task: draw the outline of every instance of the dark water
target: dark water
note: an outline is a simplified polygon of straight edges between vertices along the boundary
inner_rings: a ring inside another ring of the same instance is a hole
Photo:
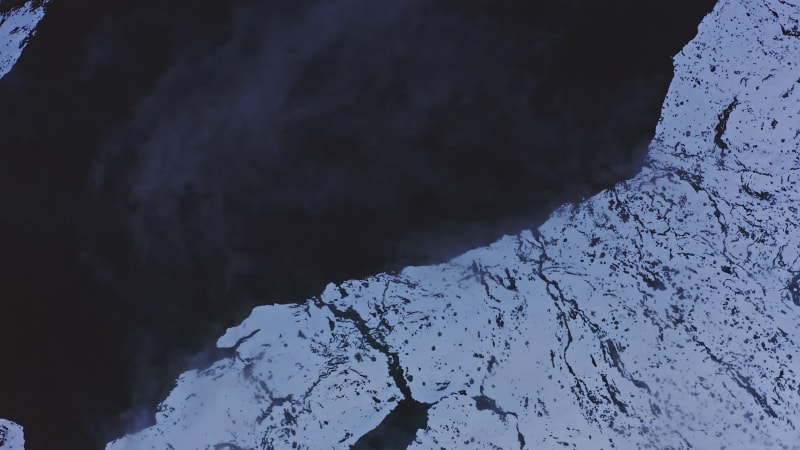
[[[340,1],[144,1],[53,0],[37,34],[12,72],[0,81],[0,242],[0,415],[25,425],[28,449],[94,449],[131,427],[144,425],[178,373],[214,358],[200,350],[211,347],[224,328],[242,319],[254,304],[295,302],[321,291],[325,283],[444,259],[538,222],[558,203],[576,201],[636,172],[652,134],[672,73],[671,58],[692,36],[713,2],[442,0],[396,2]]]

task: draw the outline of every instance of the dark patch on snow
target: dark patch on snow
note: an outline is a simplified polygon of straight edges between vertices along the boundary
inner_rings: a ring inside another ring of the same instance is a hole
[[[792,301],[796,306],[800,306],[800,273],[796,273],[792,278],[786,288],[788,290],[791,297]]]
[[[767,414],[771,417],[776,418],[778,417],[765,396],[761,394],[752,386],[750,377],[744,376],[731,366],[728,367],[728,372],[732,379],[752,397],[758,405],[762,407]]]
[[[319,300],[316,300],[322,305],[326,306],[333,314],[336,318],[351,322],[361,334],[369,346],[385,355],[387,359],[389,374],[407,401],[414,401],[410,388],[407,383],[403,368],[401,367],[398,353],[391,350],[389,346],[376,338],[364,319],[360,316],[358,312],[350,306],[347,310],[342,311],[335,306],[330,304],[323,303]],[[408,381],[413,380],[412,375],[408,375]]]
[[[781,25],[781,31],[783,35],[791,37],[800,38],[800,30],[799,30],[797,25],[792,26],[792,28],[788,29]]]
[[[640,273],[639,275],[648,287],[655,290],[666,290],[666,286],[655,274],[651,273],[650,276]]]
[[[355,450],[397,450],[406,449],[414,440],[418,431],[427,428],[428,410],[432,405],[408,399],[402,399],[396,406],[380,423],[377,427],[371,430],[358,439],[350,449]]]
[[[241,447],[233,443],[218,443],[213,446],[213,450],[255,450]]]
[[[627,414],[627,405],[618,398],[618,394],[621,394],[617,387],[610,382],[605,374],[601,374],[601,379],[604,384],[612,402],[619,410],[622,414]]]
[[[742,184],[742,190],[746,193],[760,200],[765,201],[772,201],[773,195],[768,192],[764,191],[755,191],[747,184]]]
[[[487,370],[490,374],[492,372],[494,367],[497,362],[497,361],[494,355],[492,355],[489,360],[487,364]]]
[[[516,283],[516,279],[513,277],[508,268],[505,268],[506,280],[508,281],[508,285],[505,287],[510,290],[515,291],[517,290]]]
[[[731,113],[738,104],[738,100],[735,96],[733,100],[718,116],[718,122],[715,128],[714,142],[721,150],[728,150],[728,144],[722,139],[727,127],[727,123]]]

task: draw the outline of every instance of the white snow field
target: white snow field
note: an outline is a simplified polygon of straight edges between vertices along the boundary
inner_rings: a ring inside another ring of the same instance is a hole
[[[21,55],[25,47],[36,31],[36,27],[45,14],[44,5],[39,6],[35,6],[32,1],[28,1],[23,7],[12,10],[4,14],[0,13],[0,78],[4,77],[12,68]]]

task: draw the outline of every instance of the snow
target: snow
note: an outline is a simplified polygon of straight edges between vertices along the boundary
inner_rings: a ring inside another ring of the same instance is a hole
[[[579,204],[562,206],[537,230],[506,237],[440,265],[408,268],[398,274],[384,274],[331,286],[301,306],[262,306],[218,340],[218,347],[234,349],[236,354],[204,371],[186,372],[161,406],[155,426],[108,444],[108,449],[164,448],[341,448],[352,444],[376,425],[406,395],[429,406],[427,427],[419,431],[411,448],[741,448],[800,448],[794,419],[800,412],[796,368],[799,300],[791,289],[800,270],[797,181],[800,92],[794,61],[800,61],[800,38],[783,31],[797,28],[797,8],[784,1],[721,1],[699,27],[698,36],[675,57],[676,71],[645,166],[638,176]],[[402,378],[392,375],[394,360]]]
[[[0,78],[6,75],[12,68],[21,55],[29,40],[34,36],[36,27],[40,20],[44,17],[45,11],[45,2],[39,6],[35,6],[33,1],[29,1],[23,6],[0,15]]]
[[[674,58],[675,73],[645,166],[637,176],[576,205],[561,206],[538,230],[526,230],[436,266],[417,267],[328,286],[322,294],[300,305],[262,306],[219,339],[217,346],[232,353],[205,370],[185,372],[159,409],[154,426],[107,444],[109,450],[160,448],[347,448],[372,429],[403,399],[427,405],[428,421],[409,448],[800,448],[800,435],[794,422],[800,413],[797,372],[800,295],[799,159],[800,112],[798,7],[785,0],[722,0],[699,27],[697,36]]]
[[[0,447],[4,450],[20,450],[24,449],[24,435],[22,426],[8,420],[0,419]]]

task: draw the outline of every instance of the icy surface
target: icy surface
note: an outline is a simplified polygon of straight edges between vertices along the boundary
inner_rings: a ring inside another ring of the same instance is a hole
[[[425,405],[428,418],[409,448],[624,448],[800,448],[799,346],[794,340],[800,331],[800,188],[800,66],[800,5],[784,0],[722,0],[700,26],[698,36],[675,57],[675,73],[644,169],[634,178],[578,204],[561,207],[537,231],[525,231],[436,266],[416,267],[332,286],[300,306],[260,306],[239,326],[229,329],[216,345],[231,350],[231,356],[204,370],[185,372],[156,415],[156,425],[108,444],[108,449],[192,449],[348,448],[375,427],[402,401]]]
[[[0,419],[0,448],[4,450],[24,450],[24,435],[22,426],[8,420]]]
[[[35,32],[35,28],[44,15],[44,3],[39,6],[35,6],[33,1],[29,1],[23,6],[17,9],[12,10],[4,14],[0,13],[0,78],[6,75],[12,68],[21,55],[23,50]]]

